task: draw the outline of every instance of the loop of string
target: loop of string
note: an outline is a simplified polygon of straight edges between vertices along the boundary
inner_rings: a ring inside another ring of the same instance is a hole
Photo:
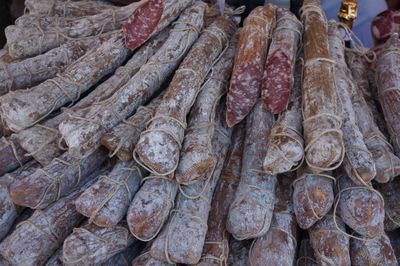
[[[147,191],[143,189],[143,183],[147,181],[147,180],[156,179],[166,180],[175,186],[176,185],[175,181],[163,176],[157,176],[151,175],[144,178],[142,178],[141,183],[142,188],[141,188],[140,192],[156,196],[154,197],[158,197],[161,196],[157,193],[152,191]],[[168,197],[168,198],[162,201],[163,207],[162,205],[161,210],[165,209],[168,210],[172,208],[174,206],[175,202],[175,193],[171,190],[169,190]],[[148,237],[149,238],[144,238],[140,236],[131,230],[131,233],[133,236],[141,241],[146,242],[150,241],[157,237],[164,225],[162,222],[152,236]],[[171,213],[169,213],[170,217]]]
[[[19,158],[17,150],[15,145],[13,141],[11,141],[4,137],[5,138],[2,138],[5,143],[5,144],[10,146],[14,157],[17,161],[20,166],[23,166],[23,164],[20,158]]]
[[[126,177],[121,180],[105,175],[99,177],[102,179],[104,179],[109,181],[114,184],[111,191],[106,196],[97,207],[90,216],[89,221],[89,223],[92,223],[96,218],[101,209],[113,198],[120,189],[122,187],[124,187],[128,193],[129,201],[132,199],[133,195],[129,186],[128,182],[129,178],[134,177],[134,173],[139,173],[138,174],[142,180],[143,176],[139,167],[135,166],[131,167],[133,168],[120,168],[123,170],[128,170],[129,172],[126,176]]]
[[[25,224],[33,227],[46,236],[47,236],[48,239],[58,246],[59,246],[60,242],[60,240],[56,233],[52,231],[52,226],[48,220],[46,216],[42,210],[36,210],[32,216],[33,217],[32,219],[30,218],[26,220],[19,223],[16,227],[18,228]],[[34,223],[32,220],[38,216],[41,216],[47,225],[48,230],[49,228],[50,233],[46,232],[46,230],[45,230]]]
[[[173,221],[176,217],[175,213],[183,217],[188,216],[189,219],[193,221],[193,220],[197,220],[201,226],[202,225],[205,229],[204,232],[207,232],[208,228],[208,226],[207,222],[204,222],[202,218],[200,216],[192,215],[189,214],[177,209],[173,209],[171,212],[171,217],[172,215],[171,221],[168,226],[167,232],[164,243],[164,254],[166,259],[169,264],[174,264],[174,262],[170,259],[168,250],[169,244],[168,246],[169,241],[169,237],[171,233],[171,231],[172,225],[177,224]]]
[[[274,149],[280,156],[285,162],[289,164],[291,172],[296,170],[301,167],[302,164],[304,160],[304,151],[303,147],[304,143],[303,138],[301,133],[294,128],[293,128],[289,126],[278,126],[273,128],[273,132],[271,132],[268,146]],[[274,141],[275,139],[277,143],[280,143],[279,139],[281,138],[279,137],[288,138],[295,143],[297,143],[303,153],[300,162],[298,161],[292,161],[283,150],[282,150],[280,145],[275,143]],[[294,135],[290,134],[290,132],[294,132]],[[277,133],[277,132],[281,132],[282,133]],[[292,167],[297,166],[294,168]]]
[[[60,177],[59,175],[53,176],[47,172],[47,171],[42,168],[39,168],[38,171],[42,172],[45,176],[49,178],[53,183],[49,184],[43,193],[43,194],[40,200],[32,209],[36,209],[40,207],[41,205],[45,200],[46,196],[49,192],[50,191],[53,184],[57,187],[57,196],[55,200],[56,201],[57,201],[61,198],[63,190],[62,187],[62,178],[66,176],[64,172]],[[59,158],[55,158],[54,161],[58,161],[58,162],[67,166],[67,167],[71,167],[71,169],[77,167],[78,171],[78,178],[74,187],[76,187],[80,184],[81,180],[82,173],[81,168],[81,162],[79,159],[76,163],[72,164],[66,161]]]
[[[354,173],[355,178],[362,184],[365,186],[371,186],[371,184],[368,184],[361,176],[358,172],[357,168],[358,167],[354,166],[353,161],[350,157],[349,154],[350,151],[357,151],[366,153],[370,159],[369,161],[373,161],[373,157],[371,153],[368,149],[364,149],[364,148],[351,145],[346,145],[346,151],[345,156],[347,159],[347,160],[351,167],[352,173]]]
[[[341,233],[351,238],[353,238],[360,241],[366,241],[374,239],[375,238],[369,238],[365,237],[365,238],[355,236],[351,234],[349,234],[340,228],[337,222],[336,218],[337,208],[341,199],[341,196],[343,192],[347,191],[360,189],[363,190],[367,190],[377,194],[381,200],[382,204],[382,208],[384,208],[384,203],[385,205],[384,199],[380,192],[379,192],[370,186],[352,186],[354,187],[349,187],[339,190],[338,194],[336,195],[335,200],[333,211],[333,215],[332,213],[334,223],[337,230]]]
[[[374,144],[370,144],[372,140],[376,139],[382,144],[378,145],[383,148],[385,152],[385,156],[389,157],[390,164],[390,168],[384,170],[384,175],[388,170],[392,172],[391,173],[390,180],[397,176],[396,173],[396,169],[400,169],[400,166],[395,167],[395,162],[393,161],[393,157],[390,155],[393,153],[393,149],[392,145],[388,142],[381,132],[378,132],[380,133],[369,135],[371,136],[366,136],[364,139],[365,144],[367,145],[368,149]],[[376,165],[378,165],[377,162]],[[377,169],[378,171],[378,166]]]
[[[400,86],[395,86],[397,87],[390,87],[382,89],[380,89],[378,94],[378,98],[380,98],[384,97],[385,94],[391,91],[398,91],[400,90]]]
[[[35,126],[39,128],[42,128],[51,132],[52,134],[52,136],[48,138],[46,135],[47,141],[45,142],[39,147],[35,150],[28,153],[26,154],[29,156],[33,156],[33,157],[40,152],[45,148],[48,148],[48,145],[52,143],[59,137],[59,133],[57,129],[46,126],[42,124],[36,124]],[[30,142],[31,138],[29,141],[26,141],[27,143]]]
[[[328,117],[333,118],[333,120],[337,125],[338,123],[337,128],[333,128],[324,130],[320,132],[315,136],[313,136],[313,139],[307,144],[305,148],[305,152],[309,151],[312,147],[312,145],[322,137],[325,135],[332,134],[337,134],[338,139],[342,140],[343,132],[338,128],[341,128],[342,121],[340,117],[332,114],[326,113],[322,113],[308,118],[303,121],[304,125],[308,123],[311,120],[322,117]],[[341,147],[340,152],[341,152],[339,161],[334,164],[333,166],[329,167],[322,167],[314,164],[309,161],[307,157],[305,157],[305,160],[308,165],[313,169],[321,172],[333,170],[340,166],[342,163],[344,159],[345,155],[345,149],[343,141],[340,141]]]
[[[259,186],[245,183],[243,183],[243,185],[253,189],[258,190],[264,193],[268,197],[264,207],[262,211],[266,212],[264,214],[263,223],[259,231],[249,236],[243,235],[245,236],[239,236],[236,234],[234,235],[235,239],[240,241],[244,240],[248,238],[254,238],[259,236],[263,234],[262,233],[266,231],[270,225],[270,222],[268,218],[269,214],[268,207],[268,205],[272,204],[273,206],[275,200],[271,199],[270,191],[267,190]]]
[[[110,250],[111,250],[109,241],[106,239],[102,237],[98,236],[92,232],[82,227],[78,227],[80,228],[75,228],[73,229],[73,233],[77,233],[79,234],[80,232],[85,233],[102,243],[101,246],[106,250],[106,254],[109,254]],[[77,260],[72,260],[64,261],[64,263],[72,264],[76,264],[82,261],[90,256],[90,254],[88,251],[85,256],[82,256],[76,259]],[[91,243],[92,245],[94,244],[92,243]],[[63,258],[65,258],[64,255]]]
[[[321,8],[319,5],[310,4],[304,5],[299,9],[300,16],[304,21],[304,17],[308,14],[307,13],[313,12],[316,13],[320,16],[324,23],[326,28],[327,20],[325,13]]]
[[[269,230],[269,232],[273,230],[276,230],[282,232],[288,236],[288,237],[292,240],[293,244],[295,250],[297,246],[297,239],[291,233],[284,229],[276,226],[271,226]],[[259,239],[254,239],[256,240],[253,240],[249,250],[249,262],[250,266],[257,265],[255,264],[254,264],[252,260],[254,247],[256,243]]]
[[[215,160],[211,171],[210,172],[209,176],[203,181],[199,181],[191,184],[190,185],[189,187],[193,187],[195,184],[199,184],[204,183],[203,187],[200,192],[200,193],[194,196],[192,196],[186,193],[182,187],[181,183],[180,185],[179,183],[178,188],[181,194],[185,197],[193,200],[201,198],[208,202],[210,200],[206,198],[205,199],[204,194],[205,192],[207,187],[211,185],[211,181],[213,178],[214,173],[217,163],[217,161]]]
[[[313,202],[310,197],[307,183],[308,177],[323,177],[333,181],[334,184],[336,184],[336,179],[333,177],[329,175],[325,174],[313,174],[308,173],[301,175],[301,176],[293,181],[292,186],[293,186],[299,181],[304,180],[304,185],[305,195],[308,202],[308,204],[312,213],[317,220],[319,220],[323,218],[323,216],[319,216],[314,208],[313,203]]]

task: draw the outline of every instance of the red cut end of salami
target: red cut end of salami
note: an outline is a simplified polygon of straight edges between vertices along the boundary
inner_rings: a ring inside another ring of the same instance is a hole
[[[164,9],[163,0],[149,0],[137,9],[134,12],[123,26],[125,40],[125,44],[129,49],[133,50],[139,47],[148,40],[156,29],[158,24],[161,19]]]
[[[232,127],[242,121],[250,112],[259,98],[261,82],[262,78],[262,69],[256,64],[249,63],[247,64],[243,64],[235,70],[235,72],[233,75],[227,97],[227,102],[226,121],[229,127]]]
[[[264,103],[265,109],[272,112],[274,114],[278,114],[282,112],[286,109],[288,102],[292,86],[292,66],[289,57],[282,51],[276,50],[268,59],[265,67],[264,76],[264,88],[262,91],[262,96]]]

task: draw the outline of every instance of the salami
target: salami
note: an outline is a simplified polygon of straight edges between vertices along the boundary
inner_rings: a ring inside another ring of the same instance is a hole
[[[57,249],[68,235],[71,233],[72,229],[80,223],[83,218],[75,209],[74,201],[76,197],[86,189],[94,180],[98,172],[94,172],[91,178],[93,180],[61,199],[44,210],[36,210],[31,217],[25,221],[18,224],[15,230],[5,239],[0,244],[0,254],[13,265],[41,265],[45,263]]]
[[[23,208],[14,204],[10,196],[9,188],[11,184],[17,180],[21,180],[33,172],[37,168],[39,167],[38,163],[34,161],[30,161],[30,162],[19,168],[13,172],[0,177],[0,241],[4,238],[10,230],[20,213],[22,212]]]
[[[330,174],[329,172],[318,174],[314,174],[306,166],[304,166],[298,170],[297,175],[298,178],[292,183],[294,188],[293,195],[294,213],[295,213],[297,222],[300,228],[304,229],[308,229],[327,214],[333,205],[334,197],[333,184],[335,180]]]
[[[293,90],[292,88],[286,111],[282,112],[273,126],[268,140],[267,151],[263,164],[263,167],[266,172],[273,174],[283,173],[301,166],[304,156],[304,141],[302,136],[301,97],[301,89],[303,65],[302,60],[299,60],[296,67]]]
[[[212,139],[215,131],[215,118],[217,105],[222,97],[226,92],[226,85],[231,73],[237,38],[233,37],[228,48],[221,57],[219,61],[213,66],[210,74],[206,79],[202,87],[190,112],[188,126],[186,130],[184,139],[180,153],[180,158],[178,166],[175,173],[175,178],[178,183],[188,185],[200,181],[205,176],[209,176],[215,166],[217,159],[213,155]]]
[[[118,162],[107,176],[103,176],[94,184],[85,191],[75,202],[77,211],[89,218],[89,223],[93,223],[99,226],[106,227],[116,226],[124,217],[128,209],[130,203],[134,195],[139,188],[142,177],[145,172],[141,169],[132,161],[130,162]]]
[[[6,173],[14,170],[25,163],[32,159],[32,157],[26,154],[24,150],[18,143],[15,135],[14,134],[9,137],[1,137],[0,140],[0,176]]]
[[[42,209],[57,201],[62,197],[79,187],[88,182],[90,177],[90,173],[102,165],[106,158],[106,152],[103,150],[99,150],[90,156],[84,159],[80,160],[73,158],[66,153],[59,157],[54,159],[50,164],[42,168],[37,169],[35,172],[23,179],[15,182],[11,185],[10,190],[11,197],[14,203],[21,206],[25,206],[34,209]]]
[[[376,189],[380,192],[384,199],[385,216],[384,225],[385,231],[392,231],[400,227],[400,208],[399,204],[400,198],[400,194],[396,191],[399,191],[400,187],[400,180],[394,179],[393,181],[383,184],[377,184]]]
[[[302,18],[304,25],[304,57],[305,61],[302,100],[304,121],[303,121],[305,144],[305,160],[313,172],[317,174],[337,168],[341,164],[344,154],[344,147],[341,128],[342,120],[340,116],[341,110],[339,97],[336,90],[334,72],[334,63],[329,57],[328,27],[324,12],[320,9],[320,0],[304,0],[302,10]]]
[[[127,6],[121,7],[114,9],[107,9],[100,13],[95,15],[79,18],[64,18],[44,16],[40,16],[32,20],[26,25],[21,26],[13,25],[7,27],[5,31],[9,53],[13,58],[24,58],[37,55],[59,46],[65,42],[91,36],[96,36],[108,32],[116,30],[120,31],[121,27],[132,13],[142,3],[133,3]]]
[[[400,159],[394,155],[392,147],[386,137],[381,131],[375,122],[371,110],[363,96],[361,95],[361,91],[356,89],[352,91],[351,99],[358,127],[363,135],[365,144],[372,155],[375,163],[376,173],[374,180],[380,183],[388,182],[392,180],[400,174]],[[355,80],[357,80],[356,76],[353,74]]]
[[[292,175],[287,174],[278,176],[278,180],[276,194],[277,199],[275,204],[273,217],[270,228],[266,234],[256,239],[253,243],[249,253],[249,265],[293,265],[296,253],[297,245],[297,225],[295,216],[293,211],[292,196],[292,182],[294,179]]]
[[[163,1],[159,0],[150,0],[146,1],[138,7],[124,24],[123,27],[126,45],[129,49],[133,50],[139,47],[149,39],[167,26],[178,17],[183,10],[194,2],[193,0],[182,0],[178,1],[172,0],[167,0]]]
[[[269,48],[264,70],[262,89],[262,96],[266,110],[270,111],[274,114],[282,113],[287,108],[289,100],[289,96],[293,86],[293,78],[295,66],[296,54],[297,56],[299,42],[302,36],[302,23],[297,20],[296,16],[289,11],[283,8],[277,8],[276,13],[276,26],[273,31],[271,43]]]
[[[100,13],[106,9],[115,7],[107,2],[101,1],[75,1],[77,2],[69,1],[47,0],[25,0],[25,6],[29,11],[29,15],[35,15],[37,14],[50,16],[71,17],[79,17],[93,15]]]
[[[337,180],[339,191],[337,194],[335,205],[334,212],[338,214],[343,222],[356,232],[362,236],[361,240],[374,238],[380,236],[384,231],[384,220],[385,216],[384,199],[380,193],[371,187],[365,186],[358,186],[340,169],[337,174],[338,178]]]
[[[382,111],[379,104],[376,90],[376,86],[374,78],[375,74],[370,65],[368,55],[360,55],[357,51],[346,50],[345,54],[349,69],[350,69],[353,77],[354,82],[357,86],[360,94],[365,100],[371,112],[372,112],[373,118],[380,131],[387,137],[388,133]]]
[[[363,241],[355,239],[354,238],[350,239],[350,245],[351,265],[372,265],[376,266],[381,265],[395,266],[399,264],[398,263],[393,249],[388,236],[385,233],[380,236],[371,240]]]
[[[186,186],[180,189],[176,202],[176,207],[171,213],[170,217],[160,234],[154,241],[150,249],[151,254],[154,258],[172,263],[197,264],[201,258],[203,248],[208,226],[207,222],[211,205],[212,196],[217,182],[220,176],[230,141],[231,134],[231,130],[225,126],[223,122],[225,113],[219,110],[216,121],[216,133],[213,138],[212,142],[213,152],[218,160],[213,172],[210,174],[209,179]]]
[[[115,35],[96,49],[82,57],[77,61],[69,66],[65,71],[55,78],[48,80],[28,90],[20,90],[4,95],[1,99],[1,115],[11,130],[17,132],[36,124],[67,103],[75,103],[81,96],[85,92],[99,81],[104,76],[111,73],[127,59],[129,53],[128,49],[124,46],[121,33],[115,33]]]
[[[275,21],[275,16],[276,6],[269,4],[264,6],[255,8],[244,21],[244,25],[240,32],[237,50],[235,58],[234,66],[227,98],[227,124],[231,127],[243,120],[250,112],[256,103],[259,96],[262,82],[264,65],[268,47],[269,36]]]
[[[42,123],[18,132],[17,137],[19,142],[23,148],[27,151],[39,162],[44,165],[49,163],[53,158],[58,156],[62,153],[62,149],[58,146],[61,136],[57,129],[59,123],[67,117],[67,113],[77,115],[86,110],[89,106],[97,104],[110,97],[121,87],[128,82],[133,75],[137,73],[140,67],[147,62],[152,55],[160,48],[168,36],[168,28],[150,40],[143,46],[135,52],[131,59],[128,60],[124,66],[119,67],[111,77],[98,86],[88,95],[82,99],[72,107],[53,118],[47,120]]]
[[[16,62],[0,65],[0,95],[5,94],[11,90],[23,89],[34,86],[47,79],[52,78],[58,73],[63,71],[70,64],[82,56],[89,50],[97,46],[101,43],[101,39],[96,37],[80,40],[78,40],[64,44],[41,55]]]
[[[373,178],[375,177],[376,173],[375,163],[372,155],[364,142],[363,136],[357,125],[354,110],[351,101],[352,90],[355,89],[352,80],[348,78],[351,74],[346,65],[344,54],[344,41],[339,35],[340,33],[336,22],[332,21],[329,24],[329,49],[331,59],[335,61],[335,78],[336,88],[338,92],[343,111],[341,116],[343,122],[342,126],[344,147],[345,147],[345,155],[343,163],[343,167],[350,178],[358,185],[368,185]]]
[[[226,221],[230,205],[234,197],[240,178],[241,163],[245,133],[245,123],[242,122],[235,127],[233,131],[231,145],[228,151],[219,182],[215,190],[208,219],[208,229],[205,240],[201,260],[197,265],[199,266],[216,265],[227,265],[227,261],[229,252],[229,234],[226,228]]]
[[[175,198],[178,190],[178,186],[176,182],[167,178],[168,177],[151,175],[143,179],[143,184],[135,195],[129,207],[126,219],[131,233],[137,238],[142,241],[149,241],[155,238],[159,233],[168,217],[171,210],[174,206]]]
[[[337,265],[342,266],[351,265],[350,257],[349,236],[343,233],[345,230],[345,224],[338,217],[334,220],[332,215],[326,215],[323,219],[317,222],[315,226],[310,229],[310,242],[313,248],[316,259],[318,265]]]
[[[110,258],[124,250],[132,244],[136,240],[129,232],[126,225],[122,223],[116,226],[107,228],[97,226],[93,224],[90,224],[74,229],[71,235],[66,238],[63,245],[63,261],[65,266],[80,265],[97,265],[106,261]]]
[[[100,139],[107,131],[135,112],[138,107],[146,103],[168,77],[176,68],[198,36],[198,34],[203,25],[203,19],[205,4],[199,1],[182,13],[164,44],[140,69],[138,73],[133,77],[109,99],[97,105],[93,105],[80,117],[71,116],[63,121],[59,126],[59,129],[66,142],[69,147],[69,152],[78,157],[82,157],[93,152],[96,148],[100,146]]]
[[[376,83],[378,87],[378,91],[379,101],[381,105],[387,126],[396,155],[400,156],[400,129],[399,116],[400,112],[398,112],[400,95],[399,84],[400,80],[399,69],[400,55],[399,51],[400,45],[400,41],[397,35],[393,35],[386,43],[376,62]]]
[[[180,152],[185,130],[187,126],[186,121],[186,117],[195,102],[197,96],[201,89],[201,85],[218,57],[223,50],[227,49],[229,40],[236,28],[231,18],[219,17],[208,27],[203,32],[175,73],[173,78],[166,91],[162,101],[150,123],[148,129],[142,133],[134,151],[136,159],[146,166],[149,171],[155,174],[162,175],[170,175],[177,169],[179,161]],[[210,43],[218,44],[210,46]]]
[[[242,162],[241,177],[235,197],[230,207],[227,222],[227,229],[236,239],[240,240],[258,237],[263,235],[268,231],[272,217],[274,207],[275,197],[276,176],[263,173],[262,161],[266,153],[267,147],[267,142],[273,121],[273,117],[271,113],[264,110],[262,101],[259,100],[252,112],[247,121],[246,139],[244,144],[244,148]]]
[[[139,107],[136,112],[136,113],[113,128],[101,138],[101,144],[107,148],[110,152],[110,156],[117,155],[118,159],[124,161],[128,161],[133,159],[132,154],[135,146],[139,139],[140,135],[146,128],[147,123],[153,116],[157,107],[161,102],[162,98],[159,96],[152,100],[148,105]]]

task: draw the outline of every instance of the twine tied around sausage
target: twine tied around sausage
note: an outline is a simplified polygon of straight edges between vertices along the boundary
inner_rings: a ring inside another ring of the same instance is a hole
[[[40,206],[44,201],[52,185],[55,185],[57,188],[57,197],[53,201],[57,201],[61,198],[63,189],[62,188],[62,180],[64,176],[65,178],[65,173],[63,173],[60,177],[59,175],[53,176],[45,170],[42,168],[38,168],[38,170],[36,170],[41,172],[52,181],[47,187],[42,196],[40,200],[32,209],[36,209],[40,207]],[[74,187],[76,187],[80,184],[81,178],[81,162],[79,159],[78,161],[72,164],[71,163],[66,161],[59,158],[55,158],[54,161],[58,161],[58,162],[67,166],[68,167],[73,168],[77,167],[78,169],[78,179]]]
[[[35,150],[34,151],[30,151],[28,149],[29,147],[23,148],[29,151],[27,154],[26,155],[35,157],[36,153],[37,154],[45,148],[48,148],[48,145],[54,142],[59,136],[59,132],[57,129],[50,127],[47,126],[43,124],[36,124],[35,127],[42,128],[52,133],[52,135],[51,137],[47,139],[47,141],[42,144],[44,145],[42,145]],[[32,139],[27,140],[29,141],[20,141],[20,143],[27,143],[31,142]]]
[[[199,216],[194,215],[190,215],[190,214],[178,209],[173,209],[171,212],[171,217],[169,221],[164,243],[164,255],[166,259],[169,264],[174,264],[169,255],[168,246],[169,248],[169,236],[171,235],[172,227],[177,224],[181,224],[174,222],[175,217],[176,219],[180,219],[176,217],[178,215],[185,218],[186,217],[190,219],[192,221],[197,220],[201,226],[206,229],[203,231],[207,233],[208,227],[207,221],[203,221],[203,219]],[[177,215],[174,214],[176,213]]]
[[[335,184],[336,184],[336,180],[333,176],[326,174],[317,174],[307,173],[303,173],[302,175],[293,181],[292,186],[295,186],[296,183],[302,180],[304,180],[304,182],[303,186],[305,191],[305,195],[310,209],[315,219],[320,220],[324,217],[324,215],[322,216],[318,215],[313,205],[314,201],[312,200],[311,200],[308,189],[307,180],[309,177],[313,177],[314,178],[319,177],[326,178],[330,180]]]
[[[184,140],[193,134],[196,135],[201,134],[201,130],[205,129],[209,129],[208,132],[203,133],[207,139],[206,147],[206,151],[201,153],[202,157],[201,161],[193,163],[193,165],[182,174],[180,174],[180,179],[187,180],[191,178],[189,177],[194,177],[194,173],[199,171],[196,170],[204,168],[210,169],[211,173],[207,173],[206,177],[202,180],[206,180],[212,177],[218,158],[214,154],[212,144],[212,135],[213,137],[216,130],[218,134],[218,128],[215,120],[217,107],[220,102],[221,98],[225,95],[227,83],[222,80],[218,79],[213,79],[213,67],[212,69],[209,78],[205,81],[200,90],[204,90],[203,88],[211,81],[215,81],[222,84],[214,85],[217,86],[225,86],[224,90],[221,94],[216,97],[213,104],[208,118],[203,121],[195,120],[195,124],[190,123],[190,125],[186,131],[186,135],[184,136]],[[182,185],[190,185],[197,182],[199,180],[192,180],[188,182],[181,182]],[[204,147],[203,143],[198,143],[194,146],[200,151],[204,150],[198,146],[200,145]],[[179,185],[180,190],[184,195],[184,193],[181,189],[181,185]],[[183,149],[180,154],[185,153]]]
[[[351,186],[353,187],[349,187],[339,190],[339,191],[336,196],[332,215],[335,226],[339,232],[351,238],[361,241],[366,241],[374,239],[375,238],[371,238],[363,237],[365,238],[354,236],[353,234],[349,234],[343,230],[338,226],[336,218],[337,208],[341,199],[341,194],[346,191],[357,190],[357,189],[366,190],[370,191],[377,194],[381,200],[382,204],[382,208],[384,208],[384,199],[382,195],[376,190],[371,186]]]
[[[343,133],[341,130],[342,120],[341,116],[333,113],[322,112],[312,116],[305,118],[304,104],[302,101],[302,109],[303,117],[304,121],[303,122],[304,128],[315,119],[325,119],[333,124],[332,128],[325,129],[320,132],[309,141],[308,142],[305,148],[305,152],[307,153],[315,142],[325,135],[332,134],[337,135],[336,137],[340,143],[340,156],[339,160],[332,166],[330,168],[328,163],[328,167],[324,167],[316,165],[310,162],[307,156],[305,158],[306,163],[313,169],[319,172],[321,172],[333,170],[340,166],[343,161],[345,154],[345,149],[343,141]],[[336,61],[328,58],[321,58],[317,57],[306,61],[305,67],[316,64],[316,63],[325,62],[332,64],[333,78],[334,87],[337,88],[336,82],[334,77],[335,69]],[[340,104],[341,110],[339,113],[343,113],[341,99],[337,92],[337,89],[335,89],[336,96]]]
[[[371,153],[368,149],[364,149],[364,148],[351,145],[345,145],[346,151],[345,155],[345,159],[349,164],[351,168],[352,172],[351,176],[356,178],[362,185],[367,186],[371,186],[368,183],[370,180],[367,182],[362,178],[358,171],[357,167],[353,164],[353,160],[350,158],[349,153],[352,152],[357,151],[365,153],[369,158],[369,163],[370,161],[372,165],[374,165],[374,161],[373,157]],[[372,174],[373,178],[376,174],[376,170],[375,170],[373,176]]]
[[[101,243],[99,247],[105,248],[106,252],[105,253],[107,258],[110,254],[111,256],[110,251],[112,251],[112,249],[110,243],[106,238],[98,236],[92,232],[87,229],[82,227],[78,227],[73,229],[73,234],[76,233],[81,233],[88,234],[90,238],[91,237],[97,240]],[[94,254],[87,253],[83,256],[82,256],[75,260],[71,260],[65,261],[65,257],[63,255],[63,262],[65,263],[72,264],[76,264],[93,255]],[[127,246],[129,242],[129,232],[126,228],[121,226],[116,226],[119,228],[117,229],[121,229],[126,232],[125,233],[126,237],[125,242],[126,242],[125,246]]]
[[[132,230],[131,230],[131,234],[136,238],[144,242],[148,242],[152,240],[158,236],[160,232],[164,225],[164,223],[160,223],[160,224],[155,233],[150,237],[145,239],[145,238],[138,236],[137,232],[132,232]],[[169,204],[165,209],[170,209],[174,206],[175,202],[175,198],[176,192],[174,194],[174,189],[173,189],[169,191],[168,198],[165,200],[163,200],[163,207]],[[171,186],[175,186],[177,185],[175,181],[163,176],[150,175],[142,179],[141,184],[142,184],[148,180],[153,179],[160,179],[165,180],[170,183],[171,183]],[[157,193],[143,190],[143,185],[140,191],[140,192],[152,195],[158,197],[161,196]],[[170,216],[170,211],[169,214]]]
[[[221,46],[221,51],[212,64],[210,68],[206,71],[204,75],[193,69],[189,68],[184,68],[180,67],[175,73],[175,76],[181,72],[188,72],[193,73],[195,77],[194,81],[199,88],[196,93],[191,102],[189,106],[193,106],[199,93],[205,85],[203,82],[210,71],[213,72],[213,67],[222,57],[228,49],[229,45],[229,39],[225,32],[220,29],[216,27],[212,27],[208,29],[205,29],[204,31],[217,38]],[[146,135],[144,134],[158,131],[163,133],[172,138],[179,148],[179,151],[182,147],[182,141],[180,137],[180,132],[174,132],[166,128],[160,127],[156,128],[152,128],[151,127],[143,132],[142,132],[141,136]],[[179,158],[174,166],[171,170],[166,173],[162,173],[159,169],[155,169],[155,166],[148,166],[149,162],[148,163],[144,162],[142,163],[137,156],[136,146],[133,155],[134,159],[143,167],[150,172],[159,175],[168,175],[174,173],[177,168],[179,164]],[[187,127],[186,120],[182,121],[173,117],[161,115],[156,113],[154,117],[148,122],[149,124],[153,121],[157,119],[162,118],[175,122],[185,131]],[[215,30],[218,34],[212,31]]]
[[[280,126],[274,127],[269,137],[268,145],[267,154],[273,154],[273,151],[276,151],[281,158],[291,167],[287,170],[291,172],[296,170],[300,168],[303,163],[305,159],[303,147],[304,143],[302,135],[299,131],[292,127],[288,126]],[[302,156],[300,161],[294,161],[290,158],[287,155],[283,150],[282,152],[281,146],[276,143],[280,143],[279,138],[289,138],[294,145],[296,142],[302,151]],[[272,171],[267,171],[271,174],[275,173],[276,169]],[[266,167],[265,163],[263,168],[270,168],[272,165]],[[275,124],[278,125],[279,121]],[[290,134],[293,132],[295,134]]]
[[[262,235],[267,231],[270,226],[271,221],[268,217],[270,213],[268,209],[268,205],[274,206],[274,195],[271,195],[270,191],[259,186],[250,184],[244,182],[240,182],[238,186],[246,186],[255,190],[258,190],[262,192],[267,196],[268,196],[266,200],[262,205],[263,205],[262,211],[264,212],[263,223],[260,228],[259,231],[253,234],[249,235],[240,236],[236,234],[231,233],[236,238],[234,239],[241,241],[250,238],[254,238],[258,237]],[[253,172],[257,172],[260,174],[264,173],[262,172],[254,170],[253,171]]]
[[[20,158],[19,158],[17,150],[15,145],[13,141],[8,139],[9,138],[4,137],[2,138],[5,143],[6,144],[10,146],[11,148],[12,153],[14,157],[17,161],[20,166],[23,166],[23,164]]]
[[[378,144],[379,142],[382,143],[378,146],[383,147],[383,148],[385,152],[385,157],[389,157],[390,164],[390,168],[383,171],[385,175],[387,171],[391,171],[390,179],[388,180],[392,181],[395,176],[396,178],[396,170],[400,170],[400,166],[395,167],[395,165],[393,159],[393,157],[389,154],[393,153],[393,149],[392,145],[388,142],[381,132],[364,137],[364,141],[366,145],[367,145],[368,149],[374,151],[373,144],[370,143],[374,140],[378,140]]]
[[[292,240],[293,248],[296,249],[297,245],[297,239],[288,231],[284,229],[274,225],[272,226],[271,224],[269,231],[267,232],[273,232],[271,231],[275,230],[279,231],[285,234]],[[253,240],[250,247],[249,252],[249,262],[250,266],[255,266],[258,264],[254,264],[252,258],[253,257],[254,245],[257,243],[255,242],[262,240],[260,239],[267,236],[265,235],[261,237]],[[288,215],[292,215],[294,214],[290,214]]]
[[[140,176],[140,179],[143,179],[143,175],[139,167],[135,166],[134,166],[130,168],[122,168],[122,170],[126,170],[130,172],[122,180],[111,177],[107,175],[100,176],[99,178],[101,179],[105,179],[109,181],[114,184],[113,187],[100,203],[95,209],[92,213],[89,218],[89,223],[91,223],[96,220],[96,218],[101,209],[103,209],[106,205],[116,194],[120,189],[122,187],[124,187],[128,194],[128,198],[130,202],[133,197],[133,194],[130,189],[128,182],[129,178],[134,177],[136,173]]]
[[[15,228],[19,228],[24,225],[29,225],[33,227],[44,235],[52,242],[58,247],[62,241],[61,240],[57,234],[52,229],[52,225],[48,220],[46,214],[41,210],[36,210],[30,218],[26,220],[19,223]],[[35,224],[32,220],[37,217],[40,219],[40,216],[42,216],[42,220],[44,220],[47,225],[48,230],[49,228],[50,233],[46,232],[46,230]]]
[[[134,144],[130,142],[132,135],[140,135],[143,129],[143,125],[137,122],[136,124],[128,119],[123,119],[121,123],[125,124],[129,127],[131,131],[127,134],[126,135],[125,133],[123,137],[118,137],[119,141],[117,145],[113,151],[110,150],[109,157],[113,157],[114,156],[121,150],[123,146],[126,146],[126,144]],[[143,121],[147,121],[146,117],[151,117],[154,115],[155,109],[147,106],[140,106],[137,110],[135,116],[132,117],[135,117],[140,114],[140,115],[144,117]],[[128,151],[131,152],[132,150]]]

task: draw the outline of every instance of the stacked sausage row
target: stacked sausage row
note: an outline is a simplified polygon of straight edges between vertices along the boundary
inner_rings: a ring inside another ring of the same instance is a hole
[[[224,16],[218,16],[216,5],[192,0],[144,0],[122,7],[94,1],[26,0],[27,13],[6,29],[7,47],[0,52],[0,109],[2,135],[0,146],[0,252],[4,264],[27,265],[167,265],[171,264],[228,265],[343,265],[397,265],[396,252],[400,222],[400,211],[397,206],[400,160],[398,103],[400,42],[396,35],[390,38],[373,61],[365,51],[346,49],[341,33],[347,29],[333,21],[327,22],[318,0],[304,0],[300,21],[289,11],[270,4],[256,8],[244,20],[242,28],[238,29],[238,11],[227,7]]]

